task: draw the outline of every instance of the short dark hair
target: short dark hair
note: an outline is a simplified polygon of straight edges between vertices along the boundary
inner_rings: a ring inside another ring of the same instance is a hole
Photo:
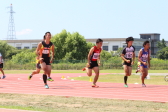
[[[133,37],[130,37],[126,38],[126,43],[128,43],[130,41],[134,41],[134,38]]]
[[[50,32],[46,32],[44,36],[43,35],[43,40],[47,39],[44,37],[48,34],[46,33],[52,34]]]
[[[150,43],[147,39],[145,42],[144,40],[143,47],[148,43]]]
[[[99,38],[96,40],[96,44],[97,43],[103,42],[103,40]]]
[[[43,37],[43,40],[45,40],[45,34]]]

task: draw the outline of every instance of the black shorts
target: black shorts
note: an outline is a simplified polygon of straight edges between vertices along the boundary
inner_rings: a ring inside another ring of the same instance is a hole
[[[36,68],[41,69],[41,67],[40,63],[37,63],[36,66]]]
[[[3,68],[3,63],[1,63],[0,66],[0,68]]]
[[[131,63],[127,63],[125,60],[123,63],[123,65],[126,65],[132,67],[132,63],[131,65],[132,61],[132,59],[126,59],[131,61],[129,62]]]
[[[97,61],[91,61],[90,63],[90,67],[87,68],[92,69],[95,67],[98,67],[98,65]]]
[[[46,65],[51,65],[50,61],[50,57],[44,57],[42,61],[46,63]]]

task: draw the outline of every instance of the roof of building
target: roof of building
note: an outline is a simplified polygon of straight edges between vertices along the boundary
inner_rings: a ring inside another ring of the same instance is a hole
[[[156,33],[140,33],[140,35],[160,35],[162,34]]]
[[[34,43],[32,42],[37,43],[42,41],[42,39],[37,39],[35,40],[3,40],[1,41],[6,41],[8,43]],[[127,39],[125,38],[102,38],[104,42],[105,41],[124,41]],[[86,39],[87,42],[96,42],[97,38],[92,38],[94,39]],[[134,38],[135,41],[144,41],[147,39]]]

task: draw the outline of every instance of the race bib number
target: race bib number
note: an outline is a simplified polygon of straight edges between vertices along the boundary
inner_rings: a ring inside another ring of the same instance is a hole
[[[132,58],[133,54],[132,52],[128,52],[127,54],[126,52],[126,58]]]
[[[98,59],[99,55],[99,53],[94,53],[93,58],[94,59]]]
[[[148,58],[148,54],[143,54],[142,57],[142,61],[145,61],[146,62]]]
[[[49,54],[49,50],[43,50],[42,53],[45,54]]]

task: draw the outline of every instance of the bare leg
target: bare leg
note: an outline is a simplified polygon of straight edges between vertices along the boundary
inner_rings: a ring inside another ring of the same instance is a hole
[[[95,75],[94,79],[93,84],[96,85],[96,83],[99,77],[99,67],[94,67],[93,69],[95,73]]]
[[[128,76],[131,76],[132,72],[132,67],[130,66],[128,66],[128,74],[129,72]]]
[[[3,75],[5,75],[3,69],[1,67],[0,70],[1,71]]]
[[[86,68],[86,72],[89,77],[92,76],[92,69],[90,69],[86,67],[85,70]]]
[[[140,70],[142,74],[141,78],[142,82],[142,84],[146,84],[144,82],[145,77],[147,76],[148,72],[147,68],[145,68],[142,66],[141,65]]]
[[[39,74],[40,73],[40,69],[38,68],[36,68],[36,70],[32,72],[31,76],[32,75]]]
[[[47,74],[46,76],[47,72],[47,67],[45,62],[44,62],[42,63],[41,64],[41,68],[42,68],[44,72],[43,77],[44,84],[47,85]]]
[[[49,78],[51,74],[51,65],[46,65],[47,69],[47,74]]]
[[[129,74],[128,66],[127,65],[123,65],[125,73],[124,79],[125,87],[127,86],[127,81]]]

